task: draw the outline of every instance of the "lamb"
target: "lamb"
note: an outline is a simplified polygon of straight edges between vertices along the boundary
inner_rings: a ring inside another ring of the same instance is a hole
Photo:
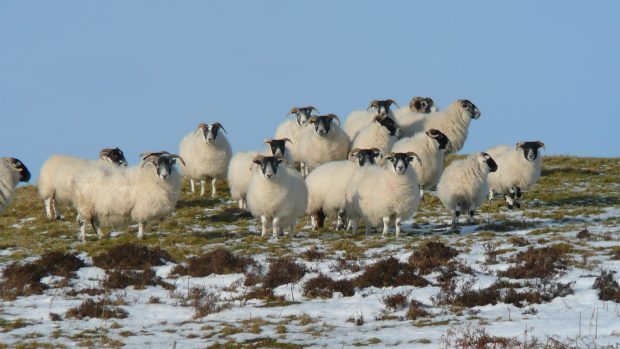
[[[162,152],[142,154],[142,164],[128,168],[97,165],[84,166],[81,171],[74,174],[72,180],[75,193],[74,205],[78,211],[80,227],[80,238],[82,242],[86,242],[86,223],[90,222],[98,235],[102,237],[101,226],[116,226],[125,225],[132,222],[139,223],[138,238],[142,239],[149,223],[154,220],[163,218],[173,211],[180,196],[181,178],[175,167],[176,159],[183,163],[183,159],[178,155]]]
[[[369,166],[357,171],[351,180],[346,192],[346,213],[352,224],[353,234],[356,234],[360,218],[364,220],[366,234],[370,233],[371,227],[378,227],[383,221],[383,236],[387,236],[390,223],[394,221],[396,237],[400,235],[402,221],[411,218],[415,212],[420,202],[417,177],[414,170],[409,165],[415,159],[421,163],[420,157],[415,152],[401,153],[395,153],[391,152],[384,157],[384,163],[382,167]]]
[[[498,163],[498,171],[489,174],[488,179],[490,189],[489,194],[489,200],[492,201],[495,193],[503,193],[509,209],[520,208],[519,200],[522,195],[522,191],[527,190],[537,183],[541,174],[542,158],[539,153],[539,149],[544,147],[544,143],[540,141],[518,142],[515,149],[506,145],[501,145],[490,149],[486,152]]]
[[[31,174],[25,165],[18,159],[10,157],[0,157],[0,213],[1,215],[4,211],[12,202],[15,189],[19,182],[27,182],[31,179]]]
[[[348,160],[334,161],[321,165],[306,177],[306,183],[309,193],[306,213],[311,216],[311,222],[313,230],[323,227],[326,216],[337,217],[337,222],[334,227],[338,230],[343,228],[344,222],[345,197],[348,184],[351,177],[358,168],[365,166],[375,165],[375,159],[381,157],[381,153],[378,148],[370,149],[359,149],[355,148],[351,152]]]
[[[351,148],[378,148],[382,153],[386,153],[390,151],[397,140],[401,132],[399,125],[389,116],[376,115],[374,118],[374,122],[366,126],[360,130],[352,141]]]
[[[450,141],[442,132],[434,129],[430,129],[424,133],[420,133],[413,137],[406,137],[399,140],[392,148],[392,152],[406,152],[415,151],[421,158],[423,166],[413,166],[419,182],[420,193],[420,197],[424,198],[424,188],[434,189],[437,184],[444,168],[444,153],[450,146]]]
[[[311,116],[312,111],[319,111],[313,106],[308,106],[304,107],[293,107],[287,115],[296,115],[296,120],[288,120],[279,125],[275,133],[275,138],[280,139],[289,138],[293,143],[297,143],[300,134],[303,128],[307,123],[308,120]],[[295,147],[291,147],[290,152],[291,158],[296,162],[300,162],[299,154],[297,154]]]
[[[340,121],[336,115],[332,114],[310,117],[307,125],[302,132],[297,143],[297,150],[303,164],[302,169],[302,176],[307,176],[310,171],[326,162],[347,159],[349,149],[350,141],[348,137],[339,126],[332,123],[333,119]]]
[[[227,176],[229,186],[232,199],[238,201],[239,209],[247,210],[247,204],[246,197],[252,174],[252,170],[254,166],[252,161],[260,152],[238,152],[231,160]],[[282,139],[265,139],[265,144],[269,145],[269,149],[261,155],[268,155],[282,158],[292,165],[292,160],[285,146],[286,142],[292,142],[287,138]]]
[[[403,137],[408,137],[413,136],[411,126],[430,114],[438,110],[432,98],[428,97],[420,97],[416,96],[411,99],[408,107],[401,108],[394,111],[395,120],[401,126]]]
[[[184,175],[190,179],[191,194],[195,192],[195,181],[200,179],[201,190],[200,195],[204,196],[206,192],[205,188],[207,180],[211,180],[211,197],[215,198],[217,194],[216,183],[218,179],[225,179],[232,154],[231,146],[226,137],[220,131],[227,133],[221,123],[217,122],[209,125],[203,123],[199,124],[196,130],[185,136],[182,140],[179,147],[179,154],[185,160],[185,164],[181,168]]]
[[[283,160],[273,156],[256,155],[252,161],[260,168],[260,172],[254,170],[247,195],[248,208],[254,217],[260,217],[262,225],[262,236],[266,236],[268,228],[272,227],[274,239],[278,237],[280,231],[288,228],[291,236],[294,232],[294,228],[297,219],[303,215],[306,209],[308,197],[308,192],[305,182],[293,169],[278,166]]]
[[[70,156],[60,155],[54,155],[47,159],[42,166],[38,182],[38,190],[40,195],[44,202],[46,213],[48,219],[61,219],[62,216],[59,207],[59,202],[70,203],[73,199],[73,190],[71,180],[74,174],[81,170],[85,166],[99,164],[111,164],[108,166],[127,166],[127,161],[122,150],[118,148],[105,148],[100,151],[99,156],[99,160],[89,160]]]
[[[394,103],[398,108],[398,104],[393,99],[388,99],[386,100],[375,100],[371,101],[367,109],[354,111],[349,114],[345,122],[343,129],[350,139],[354,139],[361,129],[373,122],[374,118],[377,114],[384,116],[388,116],[395,120],[394,115],[390,108]]]
[[[473,219],[475,209],[479,207],[483,202],[488,192],[488,173],[497,171],[498,166],[492,157],[489,154],[482,152],[472,154],[463,160],[457,160],[451,163],[445,170],[440,179],[438,186],[438,196],[440,200],[446,208],[454,212],[454,216],[451,227],[456,228],[460,214],[464,211],[469,213],[469,220]]]
[[[403,134],[412,135],[423,132],[432,128],[441,131],[449,138],[452,145],[451,152],[457,152],[461,150],[467,137],[469,125],[472,119],[478,119],[481,114],[479,109],[472,103],[468,100],[457,100],[451,104],[444,110],[431,113],[410,125],[407,129],[403,129]]]

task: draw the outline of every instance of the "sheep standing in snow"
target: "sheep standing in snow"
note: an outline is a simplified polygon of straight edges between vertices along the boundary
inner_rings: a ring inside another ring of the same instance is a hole
[[[307,176],[310,171],[326,162],[347,159],[350,142],[348,137],[338,125],[333,123],[334,118],[340,123],[340,121],[336,115],[332,114],[310,117],[306,126],[299,137],[297,145],[297,150],[301,160],[304,165],[302,175]]]
[[[142,164],[128,168],[97,165],[88,165],[83,167],[81,171],[74,174],[72,181],[75,193],[74,205],[78,212],[80,219],[81,242],[86,242],[86,225],[89,221],[99,236],[103,236],[99,226],[119,226],[131,223],[139,223],[138,238],[142,238],[146,230],[146,225],[154,220],[163,218],[173,211],[180,196],[181,178],[175,167],[177,158],[183,163],[183,159],[177,155],[164,152],[142,154]]]
[[[519,198],[520,199],[523,191],[527,190],[537,183],[541,175],[542,159],[539,153],[539,149],[544,147],[544,143],[539,141],[517,143],[516,148],[505,145],[501,145],[490,149],[486,152],[498,163],[498,169],[496,172],[489,174],[488,179],[490,189],[489,194],[489,200],[492,201],[495,193],[503,193],[509,209],[515,207],[520,208]]]
[[[453,162],[446,168],[441,177],[438,186],[438,196],[440,200],[446,208],[454,212],[454,216],[452,224],[455,229],[460,215],[463,211],[469,213],[469,219],[473,219],[475,211],[483,202],[488,192],[488,173],[497,171],[498,166],[492,157],[488,153],[481,152],[473,154],[462,160],[457,160]]]
[[[373,122],[360,130],[352,141],[351,148],[378,148],[382,153],[386,153],[390,151],[397,140],[401,132],[399,125],[394,120],[388,116],[376,115]]]
[[[225,136],[220,131],[226,132],[221,123],[217,122],[209,125],[203,123],[199,124],[196,130],[184,137],[180,144],[179,151],[180,156],[186,161],[182,168],[184,175],[190,179],[191,192],[195,193],[195,180],[200,180],[201,188],[200,196],[204,196],[206,191],[205,187],[207,180],[211,180],[211,197],[215,198],[217,194],[216,183],[217,179],[225,179],[227,174],[228,167],[232,154],[231,146]]]
[[[239,209],[247,210],[247,204],[246,197],[254,168],[253,159],[262,153],[256,152],[238,152],[231,160],[227,177],[232,199],[238,201]],[[270,148],[261,155],[274,156],[286,160],[288,164],[292,164],[292,160],[287,150],[286,143],[291,141],[287,138],[282,139],[266,139],[265,143]]]
[[[247,195],[248,208],[254,217],[260,217],[262,225],[262,236],[266,236],[268,229],[273,228],[273,238],[277,238],[280,232],[288,228],[291,235],[294,233],[294,229],[297,219],[303,215],[306,209],[308,197],[308,191],[305,183],[298,173],[291,169],[279,166],[283,160],[273,156],[257,155],[252,162],[261,170],[253,172]]]
[[[414,135],[411,128],[413,124],[420,122],[421,119],[438,110],[432,98],[428,97],[420,97],[416,96],[411,99],[408,107],[400,108],[394,111],[395,120],[401,128],[403,137],[409,137]]]
[[[295,115],[296,119],[294,120],[288,120],[279,125],[275,133],[275,139],[281,139],[288,138],[292,143],[296,144],[298,141],[300,133],[305,126],[313,111],[319,112],[314,106],[308,106],[304,107],[293,107],[287,115]],[[290,155],[294,162],[300,162],[300,158],[295,148],[296,147],[291,147],[289,151]]]
[[[423,132],[432,128],[441,131],[449,138],[452,145],[451,152],[457,152],[461,150],[468,135],[468,128],[472,119],[478,119],[481,114],[479,109],[472,103],[468,100],[457,100],[443,110],[428,114],[428,116],[421,118],[418,122],[414,122],[404,133],[414,135]]]
[[[383,223],[383,237],[388,234],[390,222],[394,222],[396,235],[400,235],[402,221],[412,217],[420,202],[418,183],[415,172],[409,165],[415,159],[420,162],[419,156],[413,152],[406,153],[389,153],[384,158],[384,163],[382,167],[368,166],[357,171],[351,180],[346,193],[346,213],[352,224],[353,234],[356,234],[360,218],[364,221],[366,234],[370,233],[371,227],[376,227]]]
[[[433,189],[438,183],[444,168],[444,157],[446,149],[450,147],[450,141],[442,132],[434,129],[430,129],[424,133],[420,133],[413,137],[406,137],[399,140],[392,148],[392,152],[409,152],[414,151],[420,156],[423,166],[413,166],[419,182],[420,193],[420,197],[423,198],[425,188]]]
[[[31,174],[25,165],[20,160],[9,157],[0,157],[0,214],[2,214],[7,207],[11,204],[15,189],[19,182],[27,182],[31,179]]]
[[[127,166],[127,162],[123,152],[118,148],[105,148],[100,151],[99,156],[99,160],[89,160],[70,156],[60,155],[54,155],[47,159],[42,167],[38,181],[38,190],[40,195],[44,201],[45,208],[48,219],[58,219],[62,218],[58,203],[60,202],[69,203],[73,198],[73,192],[72,181],[73,175],[80,171],[84,167],[89,165],[104,164],[111,164],[108,166]]]
[[[313,230],[323,227],[326,216],[338,218],[334,228],[338,230],[344,228],[345,216],[346,190],[350,180],[356,170],[364,166],[375,165],[376,159],[381,157],[381,153],[378,148],[370,149],[356,149],[352,150],[349,156],[349,160],[334,161],[321,165],[306,177],[306,182],[308,189],[308,204],[306,212],[311,218],[311,222]]]
[[[376,115],[387,116],[395,120],[394,114],[390,108],[393,105],[399,106],[394,100],[390,99],[384,100],[372,100],[366,110],[357,110],[350,113],[345,121],[343,128],[344,132],[348,135],[350,139],[354,139],[361,129],[373,122]]]

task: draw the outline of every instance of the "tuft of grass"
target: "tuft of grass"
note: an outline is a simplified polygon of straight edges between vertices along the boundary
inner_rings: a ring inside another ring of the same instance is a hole
[[[396,311],[404,308],[407,303],[409,292],[399,292],[388,295],[382,297],[382,302],[388,311]]]

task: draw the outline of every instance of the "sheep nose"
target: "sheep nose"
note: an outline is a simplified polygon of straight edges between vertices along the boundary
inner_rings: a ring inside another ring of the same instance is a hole
[[[275,175],[272,173],[268,173],[264,175],[269,179],[270,179]]]

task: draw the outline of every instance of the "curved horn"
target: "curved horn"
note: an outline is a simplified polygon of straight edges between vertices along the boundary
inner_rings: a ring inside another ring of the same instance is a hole
[[[541,141],[536,141],[536,143],[540,146],[538,147],[545,148],[545,144]]]
[[[260,155],[256,155],[252,160],[253,163],[260,163],[264,160],[265,156],[258,154]]]
[[[105,148],[101,150],[99,154],[100,159],[102,160],[114,149],[109,148]]]
[[[318,109],[313,106],[309,105],[311,106],[308,106],[305,108],[310,110],[310,112],[313,110],[317,112],[318,113],[320,113]]]
[[[518,142],[516,145],[516,146],[515,150],[517,150],[522,147],[524,147],[522,146],[526,143],[522,142]]]
[[[394,152],[391,152],[387,153],[384,157],[385,159],[392,158],[396,155],[395,154]]]
[[[176,154],[169,154],[168,157],[170,158],[174,158],[179,159],[181,163],[185,166],[186,165],[185,162],[182,157]]]
[[[400,107],[396,101],[392,99],[388,99],[385,101],[389,103],[388,105],[388,109],[390,105],[393,104],[397,106],[399,109]]]
[[[341,122],[338,116],[334,114],[329,114],[324,117],[326,117],[333,120],[334,119],[336,119],[340,125],[341,123]]]
[[[294,143],[291,139],[287,138],[282,138],[279,140],[283,141],[288,142],[292,144],[294,144]]]
[[[309,117],[307,122],[310,123],[316,123],[317,119],[317,116],[312,116],[310,117]]]
[[[372,100],[369,104],[367,108],[367,110],[368,110],[373,107],[378,108],[378,105],[379,101],[377,100]]]
[[[413,152],[407,152],[406,154],[409,156],[416,158],[420,165],[421,166],[422,166],[422,162],[420,157],[417,153]]]
[[[272,140],[273,139],[267,138],[264,139],[264,144],[270,144]]]
[[[429,137],[433,138],[437,138],[439,135],[439,131],[435,129],[430,129],[426,131],[426,133]]]
[[[287,116],[292,114],[296,114],[299,113],[299,108],[295,107],[293,107],[287,114]]]
[[[381,150],[378,148],[374,147],[374,148],[367,149],[374,152],[378,152],[381,153]]]
[[[208,125],[204,123],[200,123],[197,128],[197,129],[201,129],[206,131],[208,129]]]
[[[217,122],[216,122],[212,124],[214,126],[221,129],[227,134],[227,132],[221,123]]]

